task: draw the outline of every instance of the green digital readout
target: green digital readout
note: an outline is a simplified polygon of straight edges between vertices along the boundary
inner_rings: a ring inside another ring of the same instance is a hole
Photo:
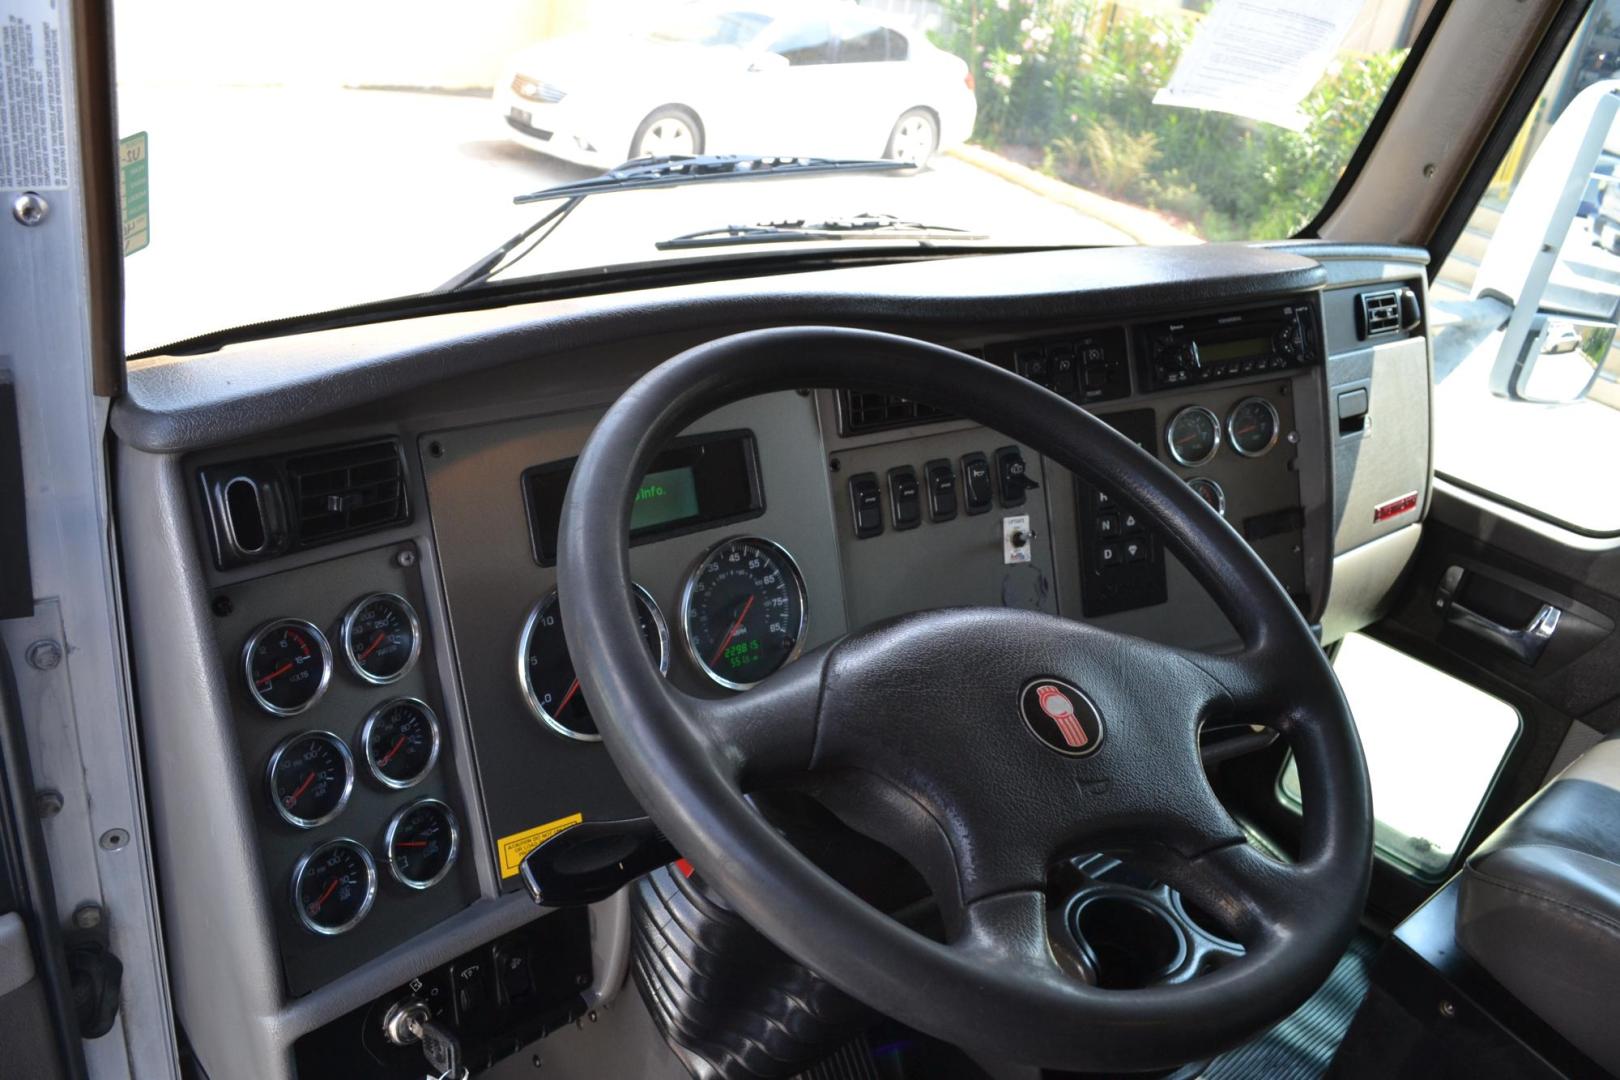
[[[636,493],[631,515],[631,531],[699,517],[699,509],[695,471],[690,465],[676,468],[647,474]]]

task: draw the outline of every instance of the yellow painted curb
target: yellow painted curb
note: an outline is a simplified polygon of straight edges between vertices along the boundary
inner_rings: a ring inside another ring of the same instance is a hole
[[[1201,239],[1176,227],[1150,211],[1116,201],[1045,175],[978,146],[962,145],[945,150],[946,154],[1050,200],[1065,205],[1120,231],[1139,244],[1184,245],[1203,243]]]

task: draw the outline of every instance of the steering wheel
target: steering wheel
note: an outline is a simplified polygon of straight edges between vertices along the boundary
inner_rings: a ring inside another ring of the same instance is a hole
[[[1368,887],[1373,816],[1365,764],[1349,710],[1322,650],[1281,587],[1239,535],[1167,468],[1076,405],[1014,374],[961,353],[891,334],[810,326],[752,331],[702,344],[660,365],[627,390],[600,420],[578,461],[567,493],[560,538],[559,591],[578,674],[614,763],[651,818],[738,913],[784,951],[871,1007],[935,1037],[1010,1061],[1083,1071],[1170,1068],[1229,1048],[1289,1013],[1326,977],[1356,928]],[[845,387],[921,398],[1004,433],[1141,509],[1230,620],[1244,646],[1231,656],[1182,651],[1046,614],[1006,609],[945,609],[910,615],[867,628],[804,656],[748,692],[718,701],[689,695],[663,678],[643,645],[633,607],[627,541],[633,497],[655,454],[685,427],[720,406],[757,394],[808,387]],[[1130,990],[1099,989],[1062,962],[1050,944],[1046,873],[1063,853],[1121,850],[1201,907],[1246,955],[1192,982]],[[846,890],[778,834],[747,798],[748,792],[814,777],[838,778],[838,816],[897,851],[923,874],[943,912],[946,940],[938,942],[896,922]],[[1203,770],[1197,734],[1210,721],[1265,723],[1290,740],[1305,796],[1300,858],[1288,864],[1257,850],[1218,800]]]

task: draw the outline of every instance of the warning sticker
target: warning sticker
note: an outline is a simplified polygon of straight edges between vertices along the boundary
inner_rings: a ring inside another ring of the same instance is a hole
[[[66,124],[59,19],[56,0],[25,0],[8,5],[12,9],[0,26],[0,190],[60,190],[69,187]]]
[[[528,853],[551,837],[583,821],[583,814],[575,813],[528,830],[501,838],[497,843],[501,875],[503,879],[518,875],[523,860]]]
[[[119,140],[119,191],[123,231],[123,254],[127,256],[146,247],[150,240],[148,168],[147,161],[147,133],[141,132]]]

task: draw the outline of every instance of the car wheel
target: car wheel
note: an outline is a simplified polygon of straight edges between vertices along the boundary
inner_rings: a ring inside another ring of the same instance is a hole
[[[657,109],[641,122],[633,137],[629,157],[633,159],[652,156],[656,157],[701,154],[705,148],[702,128],[696,116],[685,108],[670,106]]]
[[[933,113],[929,109],[918,108],[907,111],[899,118],[892,131],[884,154],[885,158],[913,163],[921,167],[927,165],[939,146],[939,124]]]

